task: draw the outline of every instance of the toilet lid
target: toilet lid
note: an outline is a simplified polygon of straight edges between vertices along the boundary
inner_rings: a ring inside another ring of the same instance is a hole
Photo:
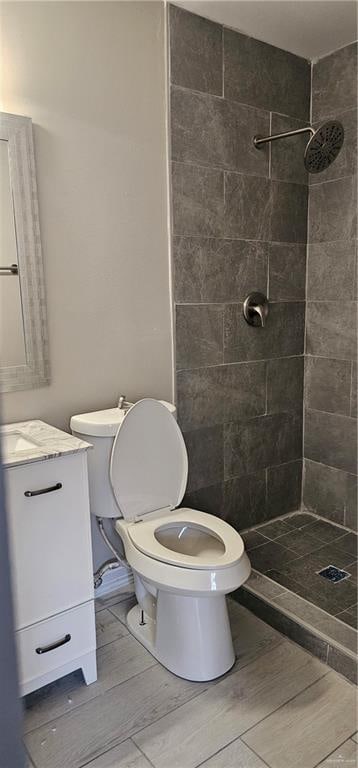
[[[155,399],[143,399],[131,407],[119,428],[113,446],[110,465],[110,478],[114,495],[121,514],[127,520],[133,520],[136,516],[164,508],[174,508],[180,504],[186,488],[188,468],[187,452],[182,434],[175,419],[165,406]]]

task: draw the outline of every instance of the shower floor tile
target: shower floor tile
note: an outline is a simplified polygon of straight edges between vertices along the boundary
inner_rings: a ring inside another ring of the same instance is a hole
[[[297,513],[254,528],[243,534],[247,547],[252,567],[259,573],[263,574],[332,615],[340,614],[340,620],[352,626],[353,617],[349,609],[353,612],[357,602],[357,535],[307,513]],[[350,577],[340,583],[331,583],[321,577],[317,572],[330,565],[349,571]]]

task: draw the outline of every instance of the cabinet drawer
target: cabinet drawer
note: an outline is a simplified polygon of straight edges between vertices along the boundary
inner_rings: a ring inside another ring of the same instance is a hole
[[[85,452],[8,469],[5,473],[7,507],[9,524],[11,568],[14,592],[16,629],[20,629],[55,614],[90,600],[93,596],[92,562],[87,467]]]
[[[22,689],[28,689],[32,681],[45,675],[94,650],[96,646],[94,611],[94,605],[91,601],[86,604],[65,612],[27,628],[16,632],[20,683]]]

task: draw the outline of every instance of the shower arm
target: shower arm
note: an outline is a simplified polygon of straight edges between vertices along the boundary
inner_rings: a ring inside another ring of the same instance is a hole
[[[257,148],[262,144],[293,136],[302,134],[307,133],[311,133],[313,136],[315,132],[312,127],[308,126],[303,128],[294,130],[265,137],[259,136],[255,136],[253,140],[254,146]]]

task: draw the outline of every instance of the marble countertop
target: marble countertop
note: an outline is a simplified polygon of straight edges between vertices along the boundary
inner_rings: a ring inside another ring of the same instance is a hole
[[[4,467],[11,467],[58,457],[86,450],[92,447],[89,443],[81,440],[40,420],[32,420],[2,425],[0,429],[0,438],[2,442],[2,463]],[[6,444],[11,440],[10,435],[15,433],[19,438],[19,447],[15,448]],[[26,446],[26,440],[34,444]]]

